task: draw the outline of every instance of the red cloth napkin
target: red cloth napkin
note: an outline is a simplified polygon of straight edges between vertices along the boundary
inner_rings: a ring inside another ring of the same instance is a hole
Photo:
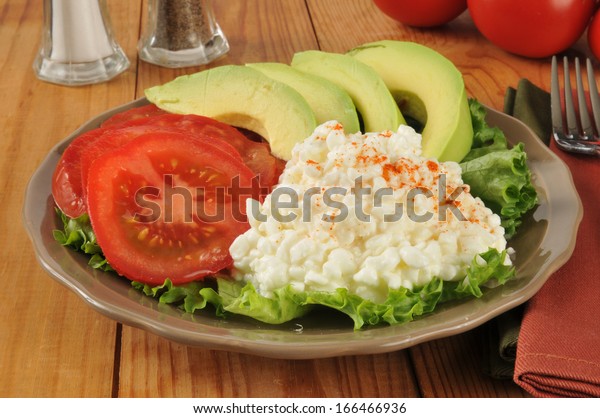
[[[572,257],[563,267],[550,277],[543,287],[527,304],[519,336],[515,366],[514,381],[535,397],[600,397],[600,158],[569,154],[559,150],[553,142],[550,147],[569,166],[584,209],[583,219],[578,231],[576,246]]]

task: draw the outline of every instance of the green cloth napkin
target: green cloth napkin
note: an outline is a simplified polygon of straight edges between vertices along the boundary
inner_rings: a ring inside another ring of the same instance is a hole
[[[518,339],[523,311],[522,307],[518,307],[499,316],[486,324],[484,337],[487,341],[485,348],[483,368],[484,373],[496,379],[513,379]]]
[[[504,113],[511,115],[528,125],[546,145],[550,144],[552,124],[551,119],[550,94],[526,79],[521,79],[516,89],[509,87],[506,92],[504,103]]]
[[[483,357],[484,362],[483,367],[483,372],[494,378],[501,379],[512,379],[514,374],[514,367],[519,333],[523,311],[523,307],[518,307],[497,317],[486,324],[485,335],[487,342],[486,351]],[[509,87],[506,92],[504,104],[504,112],[520,120],[530,127],[547,146],[550,142],[552,129],[550,102],[550,94],[526,79],[521,79],[516,88]]]

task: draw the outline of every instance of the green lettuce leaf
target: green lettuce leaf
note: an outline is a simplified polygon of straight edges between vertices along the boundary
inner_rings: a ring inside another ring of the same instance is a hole
[[[486,114],[485,108],[475,99],[469,99],[469,105],[474,135],[470,152],[464,158],[462,162],[468,161],[490,152],[508,149],[508,143],[504,134],[498,127],[490,127],[485,120]]]
[[[95,234],[90,223],[89,216],[85,213],[76,218],[71,218],[64,214],[59,208],[55,209],[63,224],[63,230],[53,230],[53,238],[62,245],[92,256],[88,263],[92,268],[99,269],[105,271],[114,271],[105,258],[100,247],[97,243]]]
[[[280,324],[305,315],[311,308],[305,304],[305,297],[303,293],[294,291],[290,285],[276,290],[272,298],[268,298],[261,295],[257,292],[252,284],[228,279],[220,278],[218,281],[218,294],[221,298],[222,306],[216,306],[226,312],[248,316],[263,322],[271,324]]]
[[[515,234],[518,227],[522,222],[522,216],[537,205],[537,193],[531,181],[531,173],[527,165],[527,157],[522,142],[509,149],[506,138],[503,132],[497,128],[489,127],[485,121],[485,110],[476,100],[470,100],[470,104],[474,133],[474,140],[473,147],[461,163],[463,181],[469,185],[471,194],[480,198],[492,211],[500,216],[507,240]]]
[[[173,285],[170,279],[166,279],[163,285],[153,286],[135,281],[131,283],[134,288],[142,292],[146,295],[158,299],[159,303],[174,304],[189,313],[193,313],[197,310],[203,309],[212,301],[215,305],[221,301],[218,298],[216,304],[210,294],[211,288],[206,287],[206,283],[197,281],[181,285]],[[219,311],[217,314],[222,315]]]
[[[473,259],[467,271],[467,274],[462,281],[454,282],[446,282],[441,299],[442,301],[461,299],[467,297],[473,297],[480,298],[483,294],[482,287],[502,285],[515,276],[515,267],[512,265],[507,265],[503,262],[507,256],[506,250],[501,252],[491,249],[486,252],[480,254]]]
[[[175,303],[190,314],[209,305],[214,306],[218,315],[223,316],[230,314],[244,315],[269,324],[281,324],[306,315],[316,306],[325,307],[336,310],[346,315],[353,321],[355,329],[384,324],[399,324],[411,321],[434,310],[439,303],[467,297],[482,297],[482,287],[488,284],[502,284],[514,276],[515,271],[513,266],[504,264],[507,251],[499,252],[493,248],[475,257],[468,268],[464,280],[456,282],[447,282],[435,277],[428,284],[411,290],[404,288],[390,290],[387,299],[379,304],[351,293],[341,287],[334,292],[305,292],[294,290],[290,285],[276,290],[273,297],[268,298],[260,295],[252,284],[223,277],[217,278],[217,291],[210,287],[204,287],[203,282],[194,282],[181,286],[175,286],[167,279],[163,285],[153,287],[139,283],[134,283],[134,287],[164,303]]]

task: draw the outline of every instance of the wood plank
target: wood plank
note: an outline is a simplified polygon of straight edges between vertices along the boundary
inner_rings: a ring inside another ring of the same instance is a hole
[[[185,347],[133,328],[124,326],[120,373],[119,396],[235,397],[242,396],[253,397],[374,396],[416,396],[415,385],[406,353],[395,353],[387,355],[337,358],[311,361],[289,361],[268,359],[247,355]],[[231,44],[231,53],[211,65],[266,61],[289,62],[295,51],[318,48],[304,1],[300,0],[271,1],[265,0],[235,1],[214,2],[216,16]],[[165,69],[141,63],[138,94],[143,96],[143,88],[168,81],[177,75],[197,71],[201,67],[176,70]]]
[[[402,352],[370,356],[353,356],[313,360],[297,360],[293,361],[264,358],[250,355],[195,348],[171,342],[138,329],[124,326],[119,393],[121,397],[342,397],[413,397],[418,395],[406,353]]]
[[[361,0],[349,2],[337,1],[306,0],[311,15],[320,47],[323,51],[343,53],[363,43],[383,39],[393,39],[392,35],[397,31],[398,25],[392,20],[383,15],[376,7],[371,0]]]
[[[86,306],[80,299],[52,280],[35,261],[33,250],[20,220],[23,195],[27,181],[51,147],[85,121],[100,112],[134,97],[136,72],[134,48],[139,24],[137,20],[131,25],[130,16],[139,16],[139,2],[122,2],[115,0],[109,2],[118,39],[133,59],[133,66],[129,71],[109,83],[78,88],[61,87],[36,80],[31,66],[40,42],[42,10],[38,1],[13,1],[1,0],[0,5],[0,72],[3,76],[0,80],[0,124],[3,132],[0,159],[1,199],[0,226],[3,236],[0,276],[4,279],[0,300],[0,371],[0,396],[93,396],[102,397],[111,396],[116,323],[107,319]]]

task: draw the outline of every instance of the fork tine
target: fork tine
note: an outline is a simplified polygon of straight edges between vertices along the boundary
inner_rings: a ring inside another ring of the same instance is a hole
[[[552,59],[551,74],[551,115],[553,127],[553,130],[557,132],[564,132],[562,112],[561,105],[560,90],[558,70],[557,57],[553,55]]]
[[[593,138],[593,130],[589,116],[589,112],[586,99],[582,78],[579,58],[577,57],[575,58],[576,80],[578,104],[581,125],[581,129],[584,135],[589,139]]]
[[[564,57],[563,61],[564,67],[564,108],[566,115],[567,133],[564,129],[564,125],[557,57],[553,55],[551,71],[551,100],[552,134],[555,144],[564,151],[591,155],[600,157],[600,143],[593,134],[595,130],[591,126],[590,117],[582,81],[580,64],[577,58],[575,63],[578,98],[578,103],[581,111],[588,114],[581,119],[583,127],[587,127],[589,132],[585,132],[580,135],[578,131],[576,111],[573,104],[573,96],[570,79],[568,58]],[[591,62],[588,58],[586,63],[587,67],[589,92],[592,105],[592,113],[597,131],[600,130],[600,97]]]
[[[588,81],[588,86],[591,104],[592,106],[592,112],[595,123],[596,131],[600,134],[600,96],[598,92],[597,84],[595,79],[594,72],[591,60],[587,58],[586,62]]]
[[[570,136],[576,137],[578,134],[578,130],[573,100],[572,93],[569,70],[569,65],[567,57],[564,57],[563,61],[564,67],[564,84],[565,106],[567,125],[567,129]]]

